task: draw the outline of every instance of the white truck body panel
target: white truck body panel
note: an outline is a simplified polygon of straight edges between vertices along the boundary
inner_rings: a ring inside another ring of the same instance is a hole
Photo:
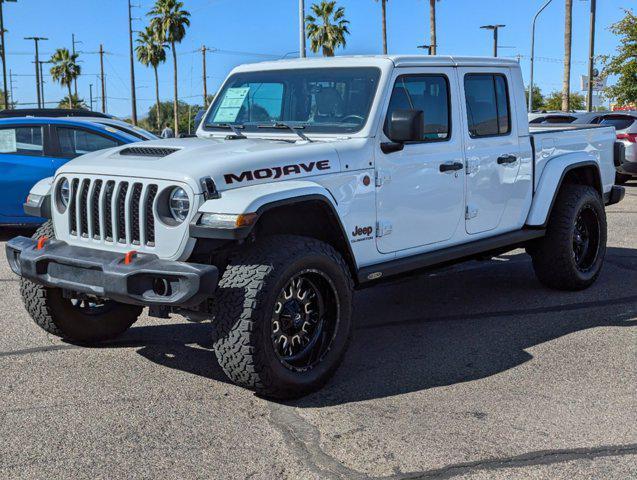
[[[288,129],[275,132],[245,132],[246,139],[227,139],[228,131],[208,131],[201,122],[197,139],[173,139],[144,142],[143,147],[175,148],[176,152],[161,158],[118,154],[126,146],[89,154],[67,163],[56,173],[56,182],[65,177],[128,180],[146,185],[153,183],[163,188],[182,186],[188,193],[192,206],[187,221],[177,227],[158,224],[154,247],[80,238],[71,235],[67,217],[52,207],[57,238],[74,245],[124,252],[134,249],[156,253],[160,258],[186,260],[196,241],[188,235],[188,224],[198,213],[251,214],[269,203],[308,196],[321,196],[335,209],[347,238],[355,264],[359,268],[520,230],[526,225],[543,226],[564,168],[588,158],[600,169],[604,194],[612,189],[614,173],[612,154],[613,128],[597,128],[536,134],[534,159],[525,107],[523,83],[518,63],[512,60],[456,57],[340,57],[329,59],[289,60],[240,66],[231,73],[315,68],[319,69],[361,66],[379,68],[380,77],[367,122],[360,131],[346,135],[310,134],[312,142],[305,142]],[[449,82],[452,129],[448,141],[407,144],[402,151],[386,154],[381,151],[381,144],[388,141],[383,128],[394,83],[401,75],[444,75]],[[466,73],[504,75],[508,85],[511,128],[509,134],[472,139],[468,133],[464,77]],[[212,177],[221,198],[204,200],[201,178]],[[440,164],[459,161],[464,167],[459,171],[441,173]],[[514,155],[515,163],[499,165],[499,156]],[[361,228],[372,233],[362,236],[355,233]]]

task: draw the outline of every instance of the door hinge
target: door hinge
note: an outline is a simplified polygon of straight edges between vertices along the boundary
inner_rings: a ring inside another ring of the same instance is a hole
[[[475,207],[471,205],[467,205],[466,207],[465,214],[465,219],[468,220],[475,218],[478,214],[478,209]]]
[[[384,221],[380,221],[376,223],[376,237],[383,237],[391,234],[392,232],[392,224],[388,222]]]
[[[379,187],[387,183],[391,180],[391,176],[388,172],[380,170],[376,170],[375,173],[375,183],[376,187]]]

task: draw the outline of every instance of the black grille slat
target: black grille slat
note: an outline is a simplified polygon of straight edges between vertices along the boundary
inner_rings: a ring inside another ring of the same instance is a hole
[[[105,188],[106,188],[104,199],[104,206],[103,204],[104,212],[105,240],[112,242],[113,240],[113,230],[112,201],[115,185],[115,181],[108,181]]]
[[[90,182],[90,180],[85,180],[81,183],[80,192],[81,199],[80,204],[80,225],[79,232],[82,237],[88,237],[88,214],[87,205]]]
[[[118,234],[118,241],[122,243],[126,243],[126,225],[125,221],[126,213],[125,211],[126,207],[125,203],[129,185],[127,182],[122,182],[119,189],[117,201],[117,211],[116,213],[118,221],[117,220]]]
[[[119,152],[120,155],[125,156],[142,156],[155,157],[159,158],[167,156],[180,150],[176,148],[156,147],[127,147]]]
[[[70,202],[68,207],[69,213],[70,227],[70,231],[72,235],[77,235],[77,223],[76,210],[78,193],[79,179],[73,179],[71,185],[71,195]]]
[[[154,246],[155,242],[155,230],[154,225],[155,221],[153,211],[153,204],[158,191],[158,186],[153,184],[148,186],[147,193],[145,208],[145,215],[146,237],[146,245],[150,246]]]
[[[101,235],[101,232],[99,216],[100,209],[99,200],[103,183],[103,180],[97,180],[94,185],[93,192],[91,198],[91,213],[90,211],[93,233],[93,238],[99,239]]]
[[[133,186],[129,208],[129,214],[131,225],[131,242],[136,245],[140,245],[140,204],[142,189],[142,184],[136,182]]]

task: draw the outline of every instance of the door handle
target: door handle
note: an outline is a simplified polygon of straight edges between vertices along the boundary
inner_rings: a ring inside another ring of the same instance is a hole
[[[464,164],[459,162],[448,162],[440,165],[439,170],[443,173],[457,171],[461,170],[464,168]]]
[[[499,157],[498,156],[497,162],[499,165],[503,165],[515,163],[517,161],[517,157],[513,155],[504,155]]]

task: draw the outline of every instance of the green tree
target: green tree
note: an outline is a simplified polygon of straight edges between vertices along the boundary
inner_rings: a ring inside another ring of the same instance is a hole
[[[71,54],[67,48],[60,48],[55,51],[50,60],[54,64],[50,71],[53,80],[59,82],[62,86],[66,86],[68,90],[67,100],[69,101],[68,106],[69,109],[73,108],[71,86],[73,82],[81,73],[81,66],[77,63],[78,53]]]
[[[159,94],[158,65],[166,61],[166,45],[157,39],[153,31],[149,26],[144,31],[139,33],[136,43],[138,44],[135,49],[137,58],[139,62],[147,67],[151,66],[154,70],[155,84],[155,91],[157,111],[160,111],[159,105],[160,101]],[[157,117],[157,128],[161,130],[161,117]]]
[[[545,100],[544,96],[543,96],[540,88],[536,84],[533,87],[533,99],[532,110],[535,111],[544,108],[544,104]],[[528,105],[528,97],[529,93],[527,88],[525,91],[526,105]]]
[[[349,21],[345,19],[345,9],[342,7],[336,8],[336,1],[332,1],[322,0],[320,4],[313,4],[311,8],[313,15],[306,16],[307,35],[310,42],[310,48],[316,54],[320,49],[325,57],[333,57],[336,49],[340,46],[346,47],[346,40],[345,36],[350,34],[348,27]]]
[[[181,42],[184,38],[186,34],[186,28],[190,26],[190,13],[183,9],[183,2],[176,0],[156,0],[155,6],[147,15],[152,17],[150,23],[151,28],[155,35],[159,43],[170,43],[173,58],[174,80],[174,93],[173,112],[175,136],[179,131],[178,90],[178,69],[176,48],[176,44]]]
[[[632,11],[627,9],[624,18],[611,26],[610,31],[620,37],[620,44],[615,55],[602,57],[604,64],[603,75],[618,75],[619,77],[615,85],[610,86],[605,89],[606,96],[613,99],[621,106],[633,105],[637,105],[637,17]]]
[[[388,51],[387,42],[387,18],[386,14],[387,12],[386,8],[388,0],[375,0],[376,2],[380,1],[382,9],[382,26],[383,48],[383,55],[387,55]]]
[[[70,97],[67,95],[59,102],[58,107],[61,108],[67,108],[65,107],[76,109],[89,109],[84,100],[85,99],[80,99],[77,95],[73,94]]]
[[[543,109],[550,110],[561,111],[562,107],[562,102],[563,96],[562,92],[554,91],[544,99]],[[576,92],[570,92],[569,96],[570,100],[570,110],[584,110],[586,107],[586,101],[585,96],[581,94]]]
[[[140,121],[140,126],[145,129],[159,133],[164,126],[174,123],[174,115],[173,102],[169,101],[164,101],[150,108],[146,117]],[[178,114],[179,130],[183,133],[189,132],[194,133],[194,118],[198,112],[202,107],[196,104],[191,105],[183,101],[179,101],[178,106]],[[160,121],[162,122],[159,129],[156,127]]]

